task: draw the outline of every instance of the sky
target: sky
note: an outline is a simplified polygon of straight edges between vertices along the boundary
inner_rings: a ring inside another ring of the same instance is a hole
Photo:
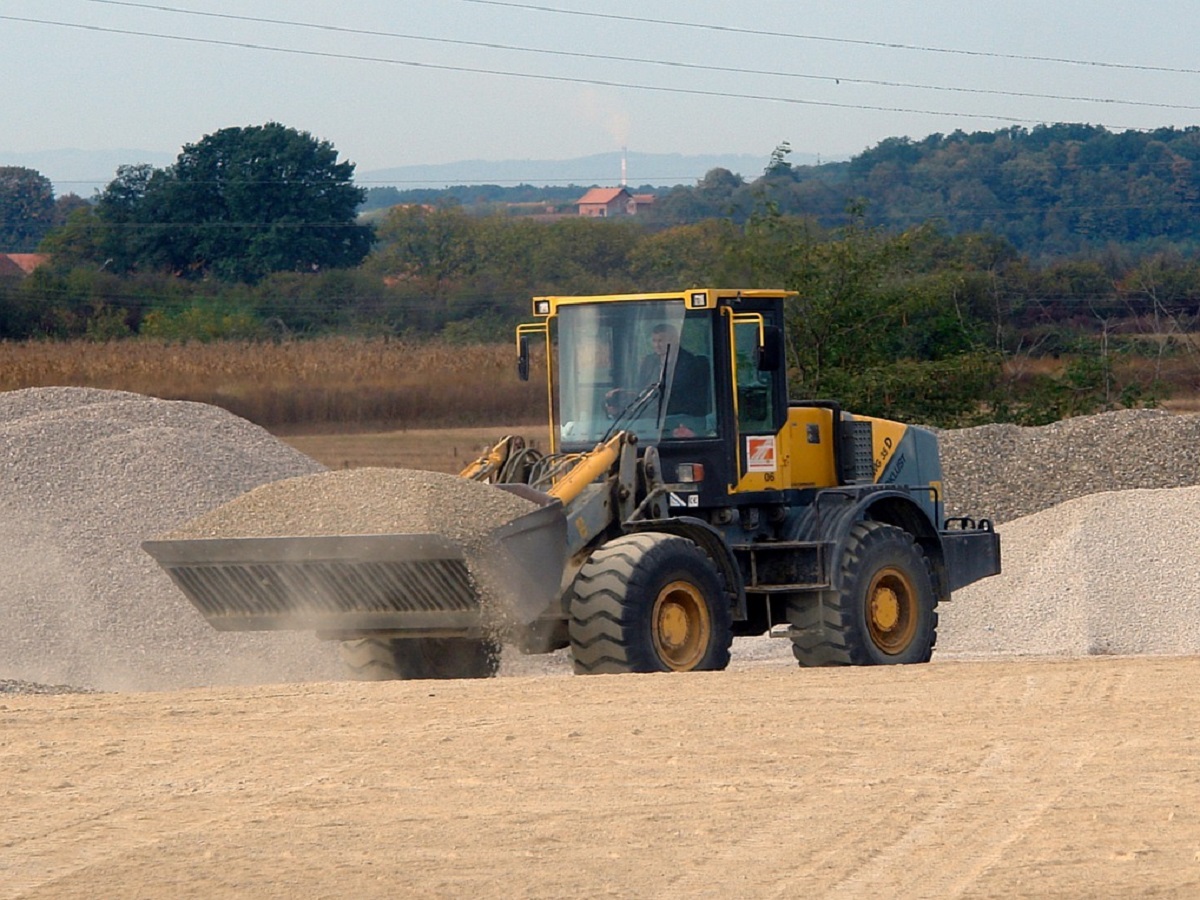
[[[919,0],[804,2],[800,0],[527,0],[340,0],[172,0],[160,3],[107,0],[4,0],[0,5],[0,76],[6,109],[0,129],[0,166],[4,153],[131,148],[167,155],[221,128],[279,122],[328,141],[362,173],[381,168],[468,160],[567,159],[626,148],[643,153],[759,154],[764,160],[784,141],[798,152],[845,159],[890,137],[995,129],[1058,122],[1088,122],[1120,131],[1200,123],[1200,62],[1195,53],[1194,4],[1176,0],[1139,4],[1109,0],[1014,0],[1001,4]]]

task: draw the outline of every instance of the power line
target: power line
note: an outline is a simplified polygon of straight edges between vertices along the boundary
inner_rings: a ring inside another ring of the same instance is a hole
[[[512,8],[540,12],[622,21],[644,24],[663,25],[720,32],[823,42],[932,53],[950,54],[977,57],[1052,63],[1105,68],[1186,74],[1200,74],[1200,69],[1136,64],[1128,64],[1072,58],[1040,56],[942,47],[775,31],[672,20],[565,9],[501,0],[460,0],[481,5]]]
[[[175,14],[316,30],[334,33],[389,38],[530,54],[610,62],[630,63],[675,69],[817,81],[838,85],[846,84],[942,92],[988,95],[1022,98],[1181,110],[1199,110],[1200,105],[1179,104],[1111,98],[938,85],[837,75],[826,75],[674,61],[657,58],[636,57],[520,46],[502,43],[446,38],[263,17],[192,10],[159,4],[133,2],[129,0],[84,0],[95,4],[160,11]]]
[[[842,102],[704,89],[642,84],[603,79],[521,72],[404,60],[394,58],[283,47],[246,42],[151,32],[0,14],[0,19],[103,33],[279,53],[319,58],[388,64],[418,69],[476,74],[552,82],[725,99],[749,100],[815,107],[924,115],[968,119],[989,119],[1017,124],[1044,123],[1043,119],[984,113],[967,113],[906,107]],[[1117,130],[1136,130],[1134,126],[1114,125],[1107,126]]]

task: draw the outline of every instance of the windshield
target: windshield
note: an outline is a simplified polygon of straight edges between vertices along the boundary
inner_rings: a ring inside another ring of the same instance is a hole
[[[682,299],[675,301],[641,301],[560,306],[557,322],[558,386],[558,409],[562,440],[566,443],[596,443],[618,430],[632,430],[643,442],[717,435],[712,373],[712,320],[706,311],[687,312]]]

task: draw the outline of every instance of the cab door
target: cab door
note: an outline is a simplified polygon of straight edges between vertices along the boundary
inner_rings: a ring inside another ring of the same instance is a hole
[[[789,464],[785,437],[782,432],[787,419],[786,367],[782,359],[782,344],[777,307],[743,304],[730,315],[731,350],[737,479],[733,489],[736,493],[790,488],[786,481]]]

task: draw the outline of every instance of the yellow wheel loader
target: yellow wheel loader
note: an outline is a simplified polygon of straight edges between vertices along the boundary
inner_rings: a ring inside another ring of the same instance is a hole
[[[550,434],[545,450],[532,449],[521,436],[506,437],[459,476],[486,492],[501,490],[520,498],[526,511],[468,544],[441,533],[238,536],[147,541],[144,546],[213,626],[225,630],[305,629],[341,644],[356,678],[482,677],[494,674],[500,642],[538,653],[569,647],[577,674],[717,670],[727,666],[734,636],[769,634],[789,638],[800,666],[902,664],[928,662],[935,646],[939,606],[954,590],[1000,571],[1000,540],[988,519],[946,518],[938,443],[930,429],[845,412],[836,401],[789,399],[782,332],[787,291],[695,288],[679,292],[533,298],[534,321],[517,328],[518,376],[529,378],[531,340],[544,346]]]

